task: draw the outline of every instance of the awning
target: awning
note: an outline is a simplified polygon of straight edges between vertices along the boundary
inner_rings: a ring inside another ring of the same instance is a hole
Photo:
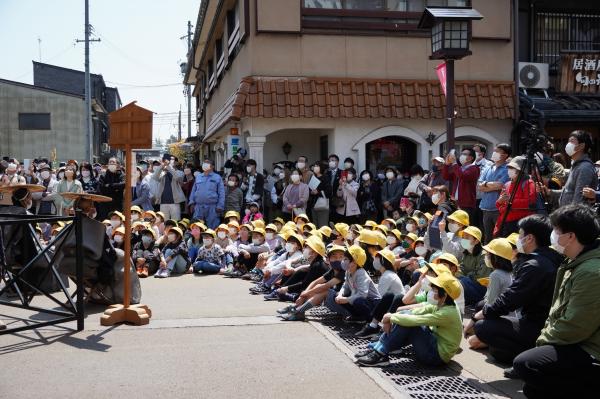
[[[580,96],[560,94],[547,97],[544,95],[527,95],[521,91],[519,96],[520,100],[520,108],[524,119],[535,122],[543,122],[542,124],[553,122],[600,122],[600,96]]]

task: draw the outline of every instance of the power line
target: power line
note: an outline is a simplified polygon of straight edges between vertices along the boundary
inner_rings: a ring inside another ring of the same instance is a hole
[[[183,84],[181,83],[167,83],[165,84],[147,85],[129,84],[110,81],[107,80],[106,82],[115,85],[119,86],[119,89],[125,89],[146,88],[157,88],[166,87],[179,86]]]

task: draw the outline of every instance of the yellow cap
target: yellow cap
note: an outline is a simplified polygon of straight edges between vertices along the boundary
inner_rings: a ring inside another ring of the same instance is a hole
[[[447,217],[447,219],[455,222],[460,224],[464,226],[469,226],[469,216],[465,211],[461,210],[458,210],[453,213]]]
[[[209,235],[213,237],[214,239],[216,236],[216,234],[214,230],[210,229],[207,229],[200,234],[205,235]]]
[[[228,232],[228,225],[224,224],[220,224],[216,229],[217,232],[221,230],[226,231],[224,232]]]
[[[274,232],[277,232],[277,228],[275,224],[269,223],[271,224],[269,224],[265,227],[265,231],[268,230],[270,230]]]
[[[171,229],[170,227],[169,234],[170,232],[174,232],[178,233],[181,238],[183,238],[183,234],[182,230],[178,227],[172,227]]]
[[[332,229],[328,226],[323,226],[318,229],[318,230],[321,234],[328,238],[331,236]]]
[[[277,218],[273,219],[273,223],[277,222],[283,225],[284,224],[285,224],[284,220],[280,217],[275,217]]]
[[[507,239],[513,247],[516,247],[518,238],[519,237],[519,233],[511,233],[507,238]]]
[[[375,221],[371,220],[367,220],[364,225],[366,227],[370,227],[372,229],[378,226],[378,225]]]
[[[309,232],[308,233],[309,236],[313,236],[318,237],[321,241],[323,238],[323,237],[320,231],[315,229]]]
[[[250,224],[244,224],[240,226],[240,230],[241,228],[245,228],[251,232],[253,231],[254,227]]]
[[[291,233],[290,235],[289,233],[287,240],[285,241],[288,241],[292,238],[294,238],[299,242],[301,247],[305,246],[304,245],[304,238],[301,236],[295,233]]]
[[[360,246],[356,245],[351,245],[347,250],[350,254],[351,255],[353,260],[359,267],[363,267],[366,261],[366,254],[365,252]]]
[[[302,219],[303,220],[307,223],[311,221],[310,220],[309,217],[305,214],[298,214],[294,219],[294,223],[297,223],[298,219]]]
[[[286,242],[290,235],[294,233],[293,230],[285,228],[282,228],[278,235],[280,238],[281,236]]]
[[[251,222],[251,223],[254,228],[259,228],[263,229],[265,228],[265,224],[264,220],[260,219],[256,220]]]
[[[496,238],[483,247],[484,250],[490,253],[508,260],[512,260],[513,256],[513,250],[511,245],[507,238]]]
[[[143,212],[143,216],[144,218],[148,217],[152,217],[152,218],[156,219],[156,213],[154,211],[150,210]]]
[[[228,218],[233,217],[237,218],[238,220],[240,219],[240,215],[239,212],[231,210],[225,213],[224,218]]]
[[[419,269],[418,269],[421,274],[423,274],[427,273],[429,269],[430,269],[437,275],[444,273],[452,274],[450,270],[446,265],[437,263],[429,262]]]
[[[144,223],[139,221],[136,221],[132,223],[132,227],[131,227],[134,232],[137,228],[141,227],[145,227],[145,225]]]
[[[488,287],[490,279],[489,277],[481,277],[483,278],[478,278],[477,281],[479,284],[485,287]]]
[[[315,236],[310,236],[306,241],[306,245],[307,245],[321,256],[325,256],[325,252],[326,252],[324,243],[323,242],[319,237]]]
[[[333,227],[338,234],[342,237],[345,238],[347,235],[349,231],[349,226],[345,223],[336,223]]]
[[[328,255],[332,253],[333,252],[337,251],[346,252],[347,248],[345,246],[337,245],[333,245],[328,249],[327,253]]]
[[[474,226],[467,226],[462,232],[463,238],[465,233],[475,238],[476,238],[480,243],[482,239],[482,233],[480,229]]]
[[[238,229],[238,231],[240,227],[239,222],[234,220],[235,221],[229,221],[227,225],[229,227],[234,227]]]
[[[380,255],[387,260],[393,265],[394,265],[396,259],[394,253],[390,250],[386,248],[377,252],[377,255]]]
[[[264,229],[260,227],[257,227],[252,230],[252,234],[256,233],[262,235],[264,237],[266,233]]]
[[[379,230],[380,231],[386,236],[389,230],[386,225],[378,225],[375,229]]]
[[[199,228],[202,231],[206,230],[207,228],[208,227],[203,224],[198,222],[193,222],[189,227],[190,230],[194,228],[195,227]]]
[[[460,264],[456,256],[450,253],[444,252],[435,259],[434,263],[438,263],[443,260],[444,260],[454,265],[458,268]]]
[[[397,229],[393,229],[388,232],[388,235],[392,235],[394,236],[399,240],[403,239],[402,238],[402,233]]]
[[[384,224],[382,223],[386,222],[390,223],[393,227],[392,228],[396,226],[396,221],[394,219],[390,218],[387,218],[383,220],[380,224]]]
[[[377,235],[374,231],[365,229],[363,229],[360,233],[358,238],[359,242],[365,244],[369,245],[378,246],[379,244],[379,240]]]
[[[166,217],[164,213],[159,211],[160,212],[156,212],[155,214],[158,218],[159,215],[164,222],[166,218]]]
[[[311,231],[316,229],[316,226],[312,223],[309,222],[309,223],[304,224],[302,228],[303,228],[303,231],[307,231],[305,230],[308,229]]]
[[[387,242],[386,235],[380,231],[378,230],[377,230],[373,232],[375,233],[378,240],[378,244],[380,248],[384,248],[387,246]]]
[[[427,277],[432,285],[442,288],[453,300],[457,299],[460,295],[462,291],[461,285],[459,281],[455,277],[450,274],[446,273],[442,273],[435,277]]]
[[[139,206],[135,205],[130,208],[131,212],[136,212],[142,214],[143,212],[143,211]]]
[[[113,216],[117,216],[122,221],[126,220],[125,219],[124,215],[121,212],[117,211],[113,211],[109,213],[108,216],[110,219]]]
[[[146,228],[140,232],[142,235],[146,233],[150,233],[155,241],[157,238],[156,232],[151,228]]]
[[[431,213],[427,212],[425,212],[424,215],[430,222],[433,218],[433,215]]]
[[[122,226],[119,227],[112,232],[112,234],[113,236],[118,233],[122,235],[125,235],[125,228]]]

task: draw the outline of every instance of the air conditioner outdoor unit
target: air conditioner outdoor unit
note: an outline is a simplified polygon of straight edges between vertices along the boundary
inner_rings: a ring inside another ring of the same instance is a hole
[[[519,88],[532,89],[549,89],[549,65],[544,63],[533,63],[519,62]]]
[[[102,153],[106,153],[110,152],[110,145],[109,147],[108,143],[102,143]]]

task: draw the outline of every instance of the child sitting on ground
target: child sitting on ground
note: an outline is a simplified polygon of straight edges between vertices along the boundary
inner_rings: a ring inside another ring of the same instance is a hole
[[[192,267],[195,273],[212,274],[218,274],[225,263],[224,259],[225,255],[223,250],[219,245],[215,243],[216,235],[212,229],[207,229],[202,234],[203,245],[199,250]]]

